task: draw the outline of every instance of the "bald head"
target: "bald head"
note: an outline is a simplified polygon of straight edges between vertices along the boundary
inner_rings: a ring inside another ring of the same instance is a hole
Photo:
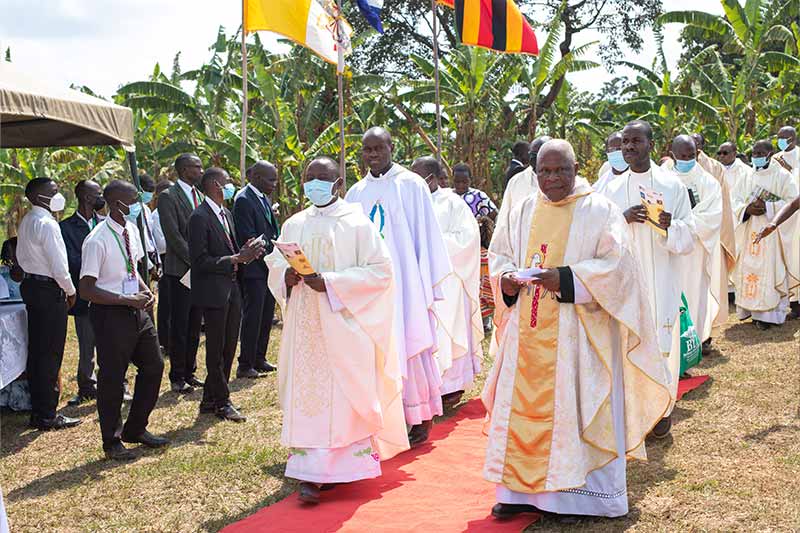
[[[393,147],[391,136],[388,131],[381,127],[372,127],[365,132],[362,138],[362,155],[364,162],[374,176],[378,176],[385,173],[391,168]]]
[[[441,166],[436,158],[429,156],[424,156],[416,159],[411,166],[411,171],[419,175],[425,179],[432,193],[436,191],[439,187],[438,180],[441,173]]]
[[[705,145],[705,141],[704,137],[701,133],[697,132],[694,133],[690,135],[695,144],[697,150],[700,151],[704,149]]]
[[[733,164],[737,156],[737,149],[736,145],[732,142],[728,141],[721,144],[717,151],[717,159],[724,165],[729,166]]]
[[[778,145],[781,150],[791,150],[795,148],[797,140],[797,136],[796,129],[791,126],[785,126],[779,129],[778,136]]]
[[[248,182],[265,195],[271,196],[278,184],[278,176],[276,167],[271,163],[264,160],[260,160],[246,170],[246,175]]]
[[[675,159],[684,161],[695,160],[697,156],[697,148],[693,136],[685,135],[677,135],[672,142],[671,149],[672,154]]]
[[[331,158],[326,156],[322,156],[314,159],[309,163],[306,172],[306,181],[314,179],[319,179],[323,181],[334,182],[340,177],[339,167],[337,162]]]
[[[555,202],[562,200],[570,194],[574,188],[578,168],[573,147],[565,140],[557,139],[545,142],[538,151],[536,163],[536,170],[539,187],[548,199]]]
[[[138,190],[132,183],[120,180],[113,180],[103,189],[103,196],[108,207],[108,213],[117,223],[124,224],[124,218],[130,211],[129,206],[137,202],[139,198]]]

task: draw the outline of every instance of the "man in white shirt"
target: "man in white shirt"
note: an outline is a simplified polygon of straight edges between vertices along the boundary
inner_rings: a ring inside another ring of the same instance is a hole
[[[26,370],[31,394],[31,426],[40,430],[63,429],[77,425],[81,420],[56,414],[60,391],[58,377],[63,357],[67,325],[67,312],[74,305],[77,295],[69,270],[66,248],[59,226],[52,213],[63,211],[66,199],[60,194],[56,183],[48,178],[35,178],[28,183],[24,193],[34,207],[22,220],[18,229],[17,259],[20,266],[26,274],[21,286],[21,294],[28,313],[28,357]]]
[[[122,442],[139,443],[151,448],[165,447],[170,441],[147,432],[149,416],[157,401],[164,366],[154,325],[148,312],[156,300],[136,270],[136,263],[145,256],[134,222],[141,212],[137,189],[128,182],[115,180],[108,184],[104,192],[109,214],[86,239],[83,246],[83,258],[79,285],[81,293],[90,303],[89,316],[96,335],[98,365],[97,404],[104,453],[109,460],[129,460],[135,457],[132,451],[125,448]],[[122,426],[121,415],[125,373],[130,363],[137,367],[135,390],[127,421]]]
[[[163,354],[167,353],[170,318],[170,308],[171,304],[169,296],[169,285],[168,280],[164,275],[163,268],[167,246],[163,231],[160,222],[160,215],[157,208],[152,211],[152,230],[157,252],[162,266],[162,271],[157,284],[158,296],[156,315],[156,323],[159,341]],[[170,180],[162,180],[157,183],[155,189],[155,197],[154,201],[157,205],[158,198],[162,192],[174,185]]]

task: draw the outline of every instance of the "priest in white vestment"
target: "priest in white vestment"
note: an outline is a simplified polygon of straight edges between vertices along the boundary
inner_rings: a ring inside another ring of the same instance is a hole
[[[720,230],[722,222],[723,206],[720,183],[698,164],[696,144],[689,135],[679,135],[672,141],[671,154],[674,159],[672,171],[687,188],[694,221],[693,233],[695,240],[694,251],[681,260],[681,287],[688,304],[688,310],[702,343],[710,342],[713,323],[721,305],[727,306],[727,296],[723,302],[717,285],[716,289],[712,284],[714,261],[719,260]]]
[[[345,200],[358,204],[383,236],[391,255],[395,282],[395,334],[403,377],[403,402],[407,424],[412,426],[410,436],[412,447],[427,440],[433,417],[442,414],[441,388],[442,382],[434,357],[437,347],[436,319],[433,310],[434,302],[444,299],[442,284],[452,271],[444,239],[435,214],[429,189],[424,179],[392,161],[393,144],[389,133],[381,128],[372,128],[364,134],[362,141],[362,154],[369,173],[348,191]]]
[[[481,370],[483,329],[479,297],[480,277],[480,233],[477,221],[468,205],[452,189],[440,187],[439,178],[442,173],[441,165],[435,157],[427,156],[416,159],[411,167],[412,172],[424,177],[430,189],[436,216],[443,234],[453,269],[452,275],[446,278],[442,285],[444,299],[434,303],[434,311],[437,322],[438,349],[436,359],[443,381],[441,389],[444,406],[453,406],[459,402],[464,392],[473,385],[475,377]]]
[[[281,441],[290,451],[285,475],[302,481],[299,492],[301,501],[317,503],[321,485],[378,477],[381,473],[380,462],[409,448],[402,406],[402,378],[392,334],[394,286],[389,252],[379,233],[357,205],[349,204],[335,196],[342,183],[336,162],[328,158],[318,158],[309,164],[304,185],[306,196],[313,205],[288,219],[284,224],[279,241],[299,244],[316,274],[302,278],[287,262],[277,248],[265,259],[269,267],[269,287],[280,305],[284,322],[278,364],[279,395],[283,418]]]
[[[610,179],[625,172],[628,168],[628,164],[625,161],[621,150],[622,138],[622,131],[617,131],[608,136],[606,140],[606,151],[607,161],[602,165],[598,175],[598,179],[594,184],[595,191],[600,191]]]
[[[490,249],[491,273],[496,296],[499,350],[481,397],[488,411],[488,443],[483,477],[497,484],[493,516],[503,519],[525,511],[617,517],[627,514],[626,459],[646,459],[644,437],[667,413],[670,403],[663,355],[659,348],[645,284],[622,212],[579,177],[572,147],[564,140],[551,140],[539,152],[537,168],[541,194],[527,198],[510,215],[508,225],[498,225]],[[520,269],[542,268],[531,282]]]
[[[795,127],[785,126],[778,131],[777,140],[779,152],[772,157],[791,174],[796,186],[800,189],[800,150],[797,146],[797,133]],[[783,236],[789,243],[789,266],[790,274],[796,279],[800,279],[800,215],[793,215],[779,227]],[[791,319],[800,318],[800,288],[790,291]]]
[[[629,171],[611,180],[601,192],[622,210],[627,221],[636,256],[643,269],[646,288],[655,322],[656,333],[661,351],[669,356],[670,393],[674,403],[677,393],[680,365],[680,339],[679,316],[681,301],[681,268],[686,256],[694,251],[694,223],[687,189],[674,175],[659,168],[650,158],[654,146],[651,126],[643,121],[633,121],[623,128],[623,154],[630,167]],[[646,212],[641,202],[641,189],[663,194],[663,210],[657,223],[667,236],[662,235],[654,225],[647,222]],[[666,437],[671,428],[671,417],[666,417],[653,431],[655,437]]]
[[[750,317],[759,329],[767,329],[772,325],[784,324],[789,307],[789,291],[797,286],[799,281],[790,273],[789,258],[791,245],[780,230],[758,242],[754,242],[759,233],[786,203],[793,200],[798,194],[798,188],[790,173],[771,158],[774,150],[769,139],[755,142],[752,153],[754,172],[738,184],[734,194],[737,248],[739,252],[733,278],[736,289],[737,315],[743,320]]]

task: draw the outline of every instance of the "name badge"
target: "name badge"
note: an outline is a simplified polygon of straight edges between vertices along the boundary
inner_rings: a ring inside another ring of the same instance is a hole
[[[139,285],[137,277],[128,277],[123,281],[122,288],[122,293],[125,295],[133,295],[139,293]]]

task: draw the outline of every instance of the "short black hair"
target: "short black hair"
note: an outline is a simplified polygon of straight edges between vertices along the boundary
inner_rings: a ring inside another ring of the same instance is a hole
[[[200,185],[202,191],[206,192],[207,187],[211,181],[215,181],[219,178],[223,178],[229,174],[223,169],[219,167],[211,167],[205,170],[201,178]]]
[[[178,156],[175,161],[174,165],[176,172],[180,175],[182,169],[190,160],[195,159],[199,159],[198,155],[191,153],[183,153]]]
[[[653,141],[653,130],[651,125],[647,121],[641,120],[635,120],[628,123],[625,127],[633,127],[642,128],[645,132],[646,136],[649,141]]]
[[[17,244],[17,237],[11,237],[3,242],[0,251],[0,263],[10,265],[15,262],[14,253],[11,247],[16,248]]]
[[[512,147],[512,154],[516,157],[524,157],[529,153],[530,144],[526,141],[521,140],[515,142]]]
[[[108,183],[103,190],[103,196],[108,204],[112,205],[112,200],[116,200],[119,195],[126,192],[133,192],[139,194],[136,188],[132,183],[123,180],[115,179]]]
[[[155,189],[155,183],[152,177],[145,173],[140,175],[139,178],[142,189],[149,192],[153,192]]]
[[[426,172],[431,175],[438,178],[442,172],[441,166],[439,162],[435,157],[431,156],[422,156],[415,160],[412,166],[419,164],[425,168]],[[427,176],[421,176],[424,178]]]
[[[38,177],[30,180],[27,184],[25,188],[25,195],[30,202],[34,203],[38,197],[39,193],[44,186],[48,185],[54,181],[50,178],[44,177]]]
[[[471,169],[469,165],[464,162],[460,162],[453,166],[453,175],[457,172],[466,172],[471,178]]]

